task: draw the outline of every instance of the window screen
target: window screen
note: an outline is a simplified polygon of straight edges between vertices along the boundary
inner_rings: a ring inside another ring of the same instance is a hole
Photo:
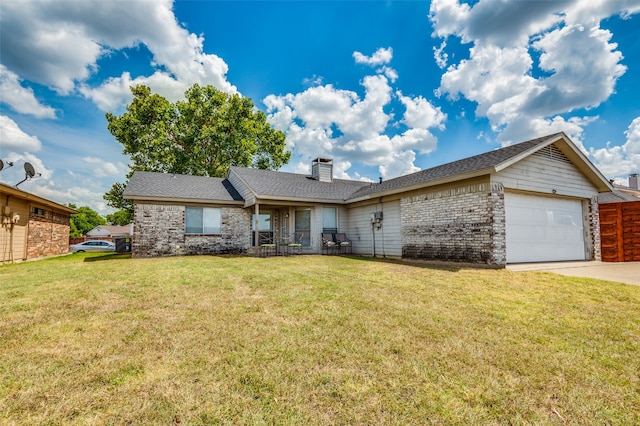
[[[186,207],[185,232],[188,234],[221,234],[221,209],[217,208],[206,208]]]
[[[337,209],[333,208],[323,207],[323,233],[333,233],[337,232]]]

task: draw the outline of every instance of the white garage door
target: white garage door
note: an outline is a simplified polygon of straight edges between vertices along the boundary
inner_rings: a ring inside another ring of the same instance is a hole
[[[585,260],[585,250],[581,200],[575,200],[517,194],[505,193],[506,225],[506,259],[508,263],[576,260]]]

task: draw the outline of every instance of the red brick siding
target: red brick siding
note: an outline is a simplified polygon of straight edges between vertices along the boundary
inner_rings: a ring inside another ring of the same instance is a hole
[[[69,252],[69,227],[70,215],[65,213],[59,213],[46,210],[44,215],[35,214],[32,212],[29,213],[29,218],[27,240],[27,259],[33,259],[64,254]]]

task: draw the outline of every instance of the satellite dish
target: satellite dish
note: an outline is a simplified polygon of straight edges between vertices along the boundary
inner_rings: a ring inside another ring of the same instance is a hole
[[[26,174],[29,178],[33,178],[34,177],[36,173],[34,168],[29,162],[25,162],[24,167]]]
[[[13,166],[13,162],[9,161],[8,160],[5,164],[0,158],[0,171],[4,169],[6,163],[8,169],[9,168]]]

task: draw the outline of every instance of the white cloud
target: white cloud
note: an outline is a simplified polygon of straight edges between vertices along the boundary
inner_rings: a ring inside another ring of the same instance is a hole
[[[369,65],[374,66],[382,65],[390,63],[393,56],[393,51],[391,47],[388,48],[380,48],[370,57],[365,55],[360,52],[356,51],[352,54],[356,62],[356,63]]]
[[[443,114],[440,107],[435,107],[424,98],[420,96],[413,98],[404,95],[398,90],[397,95],[400,101],[402,102],[406,109],[403,120],[402,120],[407,126],[425,129],[433,127],[444,129],[444,122],[446,119],[446,114]]]
[[[393,83],[398,79],[398,74],[396,70],[388,66],[393,57],[393,50],[390,46],[389,48],[380,48],[370,57],[363,54],[357,51],[353,53],[353,57],[356,63],[368,65],[374,67],[379,66],[376,71],[379,74],[383,75]]]
[[[8,70],[4,65],[0,64],[0,93],[2,94],[0,101],[7,104],[17,112],[23,114],[31,115],[40,118],[55,118],[56,114],[55,109],[40,103],[36,98],[32,89],[23,87],[20,82],[18,75]]]
[[[4,155],[5,151],[36,152],[41,149],[41,141],[35,136],[29,135],[22,130],[20,128],[17,123],[7,116],[0,115],[0,135],[2,135],[2,143],[0,146],[2,149],[1,153]]]
[[[48,181],[37,179],[33,179],[20,185],[20,189],[25,190],[47,199],[66,205],[71,203],[79,207],[84,206],[88,206],[102,215],[106,215],[114,210],[107,206],[103,198],[104,192],[96,191],[86,186],[61,186],[50,180]]]
[[[126,2],[92,1],[57,2],[35,1],[3,3],[0,26],[3,51],[3,63],[22,78],[48,86],[62,94],[67,94],[93,74],[101,57],[115,50],[145,45],[153,55],[152,65],[157,70],[150,76],[142,76],[132,79],[128,73],[112,78],[96,89],[82,84],[81,93],[95,101],[100,108],[113,109],[116,102],[109,99],[113,96],[119,102],[124,103],[129,100],[128,85],[138,83],[149,84],[155,92],[168,95],[174,99],[194,83],[209,84],[232,94],[238,90],[226,80],[227,65],[219,56],[203,53],[204,38],[190,33],[178,24],[172,10],[173,1],[169,0]]]
[[[533,48],[541,52],[539,64],[540,68],[552,74],[547,78],[539,79],[544,90],[531,98],[524,105],[525,112],[546,115],[571,111],[577,108],[595,107],[605,100],[613,93],[616,80],[626,72],[626,67],[619,63],[623,58],[621,52],[613,50],[618,46],[609,42],[612,35],[609,31],[596,28],[588,29],[580,25],[574,25],[548,32],[533,44]]]
[[[105,161],[103,159],[94,157],[86,157],[82,159],[89,164],[96,164],[100,166],[94,169],[95,176],[99,178],[103,177],[112,176],[116,177],[122,174],[121,170],[115,165],[111,162]]]
[[[616,82],[627,69],[621,64],[622,54],[611,40],[612,32],[600,28],[600,20],[617,13],[626,16],[640,11],[640,1],[614,2],[605,1],[583,2],[515,2],[480,0],[472,6],[453,0],[435,0],[431,3],[430,17],[434,30],[433,35],[445,39],[440,48],[434,50],[436,61],[443,69],[445,65],[446,38],[452,36],[459,37],[463,43],[471,43],[469,58],[450,65],[442,77],[438,95],[447,94],[452,100],[462,96],[477,104],[476,116],[488,118],[493,130],[499,133],[498,139],[508,145],[516,134],[522,135],[525,131],[557,129],[580,136],[584,127],[595,117],[566,117],[572,111],[596,107],[609,98],[614,91]],[[528,138],[534,133],[523,135]]]
[[[97,88],[93,88],[84,84],[78,88],[79,92],[92,101],[103,111],[112,111],[123,105],[129,103],[132,99],[131,86],[144,85],[151,87],[153,92],[159,94],[172,102],[179,100],[184,99],[184,93],[192,84],[177,80],[165,73],[157,71],[150,76],[143,76],[132,79],[129,72],[122,73],[122,77],[110,78]]]
[[[331,85],[311,87],[297,94],[269,95],[264,100],[270,122],[277,128],[286,132],[288,148],[295,148],[298,163],[295,170],[306,170],[311,159],[321,155],[334,158],[334,176],[348,178],[348,170],[355,161],[370,166],[377,166],[382,177],[389,178],[419,170],[414,164],[417,152],[426,153],[434,150],[438,139],[428,130],[433,128],[442,129],[447,116],[422,97],[405,96],[399,91],[393,91],[388,77],[378,74],[365,76],[361,82],[365,92],[362,98],[355,92],[337,89]],[[406,109],[396,121],[393,112],[389,112],[394,98]]]
[[[383,74],[393,83],[398,79],[398,74],[396,70],[390,67],[386,66],[384,66],[378,71]]]
[[[438,47],[433,47],[434,54],[434,58],[439,68],[443,69],[447,67],[448,59],[448,54],[445,50],[446,46],[446,41],[442,41],[441,45]]]
[[[323,81],[323,76],[314,75],[310,78],[304,78],[302,83],[306,86],[316,86],[321,85]]]
[[[347,170],[351,167],[352,163],[349,161],[338,161],[333,163],[333,176],[339,179],[346,179],[351,180],[351,178],[347,172]]]
[[[609,178],[617,178],[618,181],[626,182],[629,174],[640,172],[640,117],[636,117],[625,131],[626,141],[622,146],[613,146],[609,142],[605,148],[596,149],[590,148],[590,155],[599,169]]]

